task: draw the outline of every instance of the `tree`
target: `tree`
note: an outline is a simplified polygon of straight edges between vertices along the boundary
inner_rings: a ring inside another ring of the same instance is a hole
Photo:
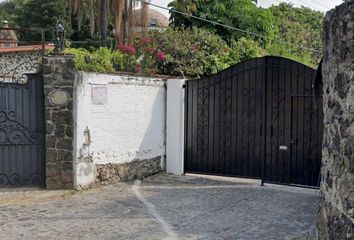
[[[175,0],[168,5],[173,9],[212,21],[231,26],[235,28],[239,28],[247,31],[266,36],[270,38],[276,34],[275,21],[274,17],[270,11],[256,6],[252,0],[222,0],[218,1],[208,0]],[[176,13],[171,12],[171,25],[174,27],[189,27],[194,26],[208,29],[214,32],[221,36],[229,43],[233,40],[241,38],[244,34],[229,28],[227,28],[209,23]],[[267,41],[264,39],[258,39],[265,45]]]
[[[134,13],[138,1],[134,0],[96,0],[96,4],[94,4],[93,0],[67,0],[68,3],[69,15],[77,20],[77,32],[81,31],[82,24],[87,22],[84,16],[88,16],[88,21],[90,32],[90,36],[93,37],[95,32],[95,25],[97,25],[97,31],[99,34],[102,41],[107,41],[108,25],[113,22],[114,35],[118,43],[131,42],[133,38],[135,25]],[[144,32],[147,32],[147,20],[148,4],[145,4],[142,0],[142,20]]]
[[[265,37],[258,37],[251,34],[240,33],[239,31],[225,27],[216,25],[176,13],[171,12],[171,25],[176,28],[183,27],[195,27],[207,29],[218,34],[231,45],[236,46],[245,54],[241,59],[253,56],[251,52],[243,51],[249,48],[257,51],[261,48],[270,55],[276,55],[290,58],[312,66],[317,66],[318,63],[322,56],[322,35],[323,13],[315,11],[305,7],[297,8],[290,4],[284,3],[266,9],[258,7],[250,0],[222,0],[218,1],[206,0],[175,0],[168,5],[173,9],[192,15],[264,36]],[[234,54],[236,63],[239,57],[238,54]]]
[[[266,55],[267,55],[267,53],[265,49],[260,47],[258,42],[253,40],[254,39],[243,37],[242,37],[237,41],[233,41],[231,45],[231,49],[230,56],[232,60],[232,64],[234,64],[253,58],[260,57]]]
[[[16,13],[21,7],[21,2],[17,0],[15,1],[10,1],[0,2],[0,22],[6,20],[8,21],[10,26],[15,26],[16,24]]]
[[[25,0],[18,4],[20,7],[13,13],[16,14],[16,25],[20,27],[41,28],[46,28],[50,30],[52,29],[56,21],[59,17],[65,22],[68,29],[69,33],[72,31],[68,22],[68,15],[66,9],[66,0],[58,0],[54,1],[50,0]],[[39,40],[39,38],[33,34],[27,34],[23,36],[22,40]],[[51,31],[47,31],[46,35],[47,39],[52,37]]]
[[[192,15],[196,14],[197,10],[197,5],[195,0],[174,0],[168,4],[168,7],[174,10],[191,15]],[[180,13],[177,13],[173,11],[170,11],[170,21],[172,26],[183,27],[190,27],[193,25],[190,17],[186,16],[181,16]]]
[[[306,7],[301,7],[299,8],[295,7],[291,4],[286,3],[282,3],[276,6],[272,6],[270,10],[276,19],[277,28],[279,29],[279,34],[268,48],[269,52],[274,55],[281,55],[313,66],[317,66],[322,56],[321,52],[323,44],[322,42],[323,30],[322,30],[324,14]],[[281,43],[286,42],[288,43]]]

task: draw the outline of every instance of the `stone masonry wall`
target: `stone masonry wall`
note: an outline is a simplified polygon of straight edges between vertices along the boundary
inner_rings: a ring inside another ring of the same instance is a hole
[[[341,5],[327,14],[325,20],[324,54],[323,69],[322,69],[324,89],[324,131],[322,175],[321,182],[321,199],[318,220],[318,239],[334,240],[345,239],[354,239],[354,0],[350,0]]]
[[[162,171],[161,166],[161,157],[156,157],[156,158],[145,160],[136,160],[128,163],[118,164],[100,164],[96,166],[97,170],[97,177],[94,185],[106,185],[123,181],[123,182],[127,181],[131,181],[135,179],[139,179],[141,180],[144,178],[160,172]]]
[[[47,189],[73,189],[73,110],[73,86],[77,75],[75,69],[73,56],[53,55],[44,58],[43,63],[43,71],[45,98],[46,138],[46,185]]]

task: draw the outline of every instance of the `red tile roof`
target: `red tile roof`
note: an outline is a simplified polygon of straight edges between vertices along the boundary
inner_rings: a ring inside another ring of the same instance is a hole
[[[15,52],[27,52],[36,51],[40,51],[42,50],[42,46],[40,45],[23,45],[25,46],[20,46],[6,47],[0,48],[0,53]],[[45,50],[49,50],[54,48],[53,44],[46,44],[45,46]]]

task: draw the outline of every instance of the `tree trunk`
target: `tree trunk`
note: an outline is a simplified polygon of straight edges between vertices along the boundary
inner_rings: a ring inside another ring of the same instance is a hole
[[[93,0],[89,0],[89,14],[90,30],[90,36],[93,37],[95,29],[95,22],[94,9],[94,5]]]
[[[122,0],[116,0],[115,5],[115,12],[114,10],[115,16],[115,35],[116,41],[118,45],[117,44],[117,48],[119,44],[123,42],[122,25],[122,20],[124,11],[124,1]]]
[[[102,43],[102,46],[106,47],[107,45],[107,10],[107,0],[101,0],[100,9],[100,31],[101,29],[100,35]]]
[[[101,33],[101,25],[100,18],[101,20],[100,15],[101,17],[100,10],[101,2],[100,0],[96,0],[96,7],[97,19],[96,17],[97,21],[96,19],[97,27],[97,31],[100,35]]]
[[[144,37],[146,37],[148,30],[148,9],[149,5],[144,2],[147,2],[147,0],[144,0],[140,3],[142,4],[141,9],[141,16],[142,32]]]
[[[126,10],[124,15],[123,16],[123,25],[124,23],[123,32],[123,38],[125,43],[128,38],[129,34],[129,21],[131,9],[129,9],[129,0],[124,0],[124,6],[125,10]]]

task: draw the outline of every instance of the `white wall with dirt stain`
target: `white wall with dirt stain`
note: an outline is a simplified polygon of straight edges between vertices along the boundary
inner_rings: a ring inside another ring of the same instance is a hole
[[[85,188],[94,182],[96,177],[95,164],[119,164],[139,160],[151,159],[160,156],[163,164],[166,152],[166,83],[165,79],[140,77],[125,75],[115,75],[80,72],[76,84],[74,92],[74,152],[75,186],[78,188]]]

